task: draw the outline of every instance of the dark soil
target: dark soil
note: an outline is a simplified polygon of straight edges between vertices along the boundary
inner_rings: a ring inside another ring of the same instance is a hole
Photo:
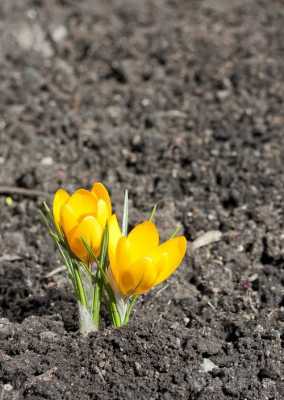
[[[47,279],[46,274],[61,265],[59,257],[40,222],[38,208],[43,197],[12,194],[12,204],[5,189],[0,197],[0,400],[21,399],[106,399],[279,400],[284,398],[284,232],[283,228],[284,162],[284,3],[280,0],[80,0],[0,0],[0,184],[52,193],[61,185],[72,191],[75,187],[91,185],[94,180],[102,180],[110,189],[119,214],[122,208],[124,188],[129,188],[131,200],[131,225],[147,217],[153,204],[161,201],[157,220],[165,238],[180,223],[188,239],[192,240],[210,229],[222,230],[223,238],[221,242],[199,250],[193,257],[188,256],[180,269],[165,288],[153,291],[137,304],[133,320],[127,328],[116,330],[109,327],[84,339],[78,333],[76,304],[63,272]]]

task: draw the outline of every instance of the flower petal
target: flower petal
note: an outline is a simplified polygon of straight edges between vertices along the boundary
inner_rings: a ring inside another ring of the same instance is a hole
[[[104,230],[107,221],[109,217],[108,208],[108,206],[104,200],[100,199],[98,199],[97,205],[97,209],[96,218]]]
[[[130,296],[136,294],[140,294],[145,292],[151,287],[154,280],[156,276],[155,272],[153,277],[152,259],[148,258],[144,258],[137,261],[131,265],[120,267],[119,271],[119,275],[116,279],[119,291],[125,296]]]
[[[130,253],[130,244],[127,237],[123,236],[121,236],[121,237],[118,241],[115,254],[115,258],[116,264],[118,269],[125,268],[131,265],[133,261],[131,258]]]
[[[127,238],[129,243],[129,252],[128,256],[132,264],[136,260],[138,260],[148,255],[149,252],[159,245],[159,234],[155,224],[150,221],[145,221],[134,228],[129,234]]]
[[[134,294],[138,295],[143,294],[149,291],[155,284],[157,278],[158,272],[157,267],[154,263],[152,258],[148,257],[144,257],[146,258],[136,261],[133,265],[132,263],[131,270],[136,273],[137,278],[140,277],[140,280],[137,286],[132,289],[134,291],[130,294]]]
[[[156,257],[157,267],[160,271],[156,279],[155,285],[161,284],[160,283],[168,278],[175,271],[182,261],[184,257],[186,252],[187,242],[185,236],[179,236],[181,237],[176,237],[165,242],[159,246],[158,251]]]
[[[91,192],[96,194],[97,197],[105,201],[108,207],[108,216],[110,217],[112,212],[112,208],[111,201],[109,194],[107,190],[103,184],[99,182],[95,182],[93,186]]]
[[[98,200],[96,195],[84,189],[79,189],[74,192],[74,193],[70,198],[66,204],[72,209],[74,214],[77,216],[78,220],[88,215],[96,215],[97,211],[97,200]]]
[[[63,205],[67,202],[70,197],[68,193],[63,189],[58,189],[54,196],[53,203],[53,216],[55,224],[58,230],[60,230],[60,221],[61,209]]]
[[[116,248],[113,252],[109,247],[109,256],[111,269],[114,280],[118,285],[118,289],[124,293],[124,290],[120,290],[120,285],[121,279],[123,274],[129,270],[131,264],[131,260],[129,256],[129,242],[126,236],[121,236],[117,242]]]
[[[95,217],[91,216],[87,216],[67,235],[67,239],[70,247],[74,254],[83,261],[88,261],[89,257],[88,253],[82,241],[82,237],[93,250],[96,255],[98,255],[99,250],[101,243],[103,233],[103,229]]]
[[[122,236],[121,230],[118,223],[117,217],[114,213],[109,220],[108,222],[109,236],[109,245],[108,250],[110,262],[113,266],[115,262],[115,257],[117,245],[119,240]]]
[[[60,214],[60,224],[65,235],[66,235],[75,228],[78,224],[78,219],[76,214],[73,209],[69,206],[68,201],[62,206]]]
[[[90,215],[95,216],[97,211],[97,199],[96,195],[84,189],[79,189],[70,196],[68,200],[61,209],[60,222],[62,226],[63,230],[66,236],[84,217]]]

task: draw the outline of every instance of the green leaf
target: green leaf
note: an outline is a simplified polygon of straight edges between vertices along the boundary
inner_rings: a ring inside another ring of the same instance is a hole
[[[153,222],[153,220],[155,216],[157,209],[158,205],[158,201],[154,206],[151,212],[151,214],[149,220],[149,221]]]
[[[99,261],[93,250],[93,249],[86,240],[82,237],[80,238],[88,254],[88,259],[89,257],[88,263],[90,263],[92,259],[93,260],[94,260],[98,265]]]
[[[178,226],[173,233],[170,238],[171,239],[173,239],[181,229],[181,226]]]
[[[128,324],[130,315],[135,304],[139,296],[138,295],[134,295],[130,300],[127,308],[126,314],[124,319],[123,324],[126,325]]]
[[[111,315],[112,322],[115,327],[119,327],[123,324],[122,323],[119,313],[117,309],[116,300],[113,290],[110,284],[109,284],[106,280],[104,286],[105,287],[108,297],[107,301],[106,299],[107,305],[107,306]]]
[[[103,239],[102,237],[101,251],[99,263],[99,268],[104,271],[106,270],[107,262],[108,247],[109,237],[109,232],[108,223],[107,223],[104,230]]]
[[[74,273],[78,289],[79,299],[82,305],[86,307],[87,307],[87,300],[85,290],[82,281],[80,273],[79,267],[77,264],[74,269]]]
[[[80,261],[79,264],[89,277],[93,279],[94,277],[94,275],[88,265],[87,266],[84,262]]]

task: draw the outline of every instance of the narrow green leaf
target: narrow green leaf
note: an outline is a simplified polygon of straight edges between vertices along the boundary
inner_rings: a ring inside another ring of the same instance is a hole
[[[110,312],[112,320],[113,325],[116,327],[120,327],[122,324],[122,322],[118,311],[117,308],[115,296],[113,290],[111,286],[108,282],[105,282],[105,287],[108,297],[108,299],[106,300],[108,308]]]
[[[178,226],[173,233],[170,238],[171,239],[173,239],[181,229],[181,226]]]
[[[81,240],[88,254],[89,258],[89,262],[91,262],[91,260],[94,260],[98,265],[99,261],[92,248],[86,240],[82,237],[81,236]]]
[[[65,265],[68,270],[71,274],[73,278],[73,284],[75,279],[73,264],[69,257],[69,256],[65,249],[58,243],[58,248],[61,255],[63,259]]]
[[[109,235],[108,224],[106,224],[103,235],[101,246],[101,251],[99,261],[97,264],[98,269],[97,270],[95,280],[94,295],[93,299],[92,312],[93,319],[96,323],[99,327],[100,317],[100,313],[101,299],[102,297],[104,284],[106,279],[105,277],[105,273],[107,266],[107,255]]]
[[[99,263],[100,265],[99,264],[100,269],[104,270],[104,271],[106,270],[107,262],[108,245],[109,239],[109,231],[108,224],[106,224],[102,240],[101,251]]]
[[[129,302],[126,313],[123,323],[125,325],[127,325],[128,324],[130,315],[135,304],[139,296],[138,295],[134,295]]]
[[[51,213],[50,209],[47,204],[46,201],[43,201],[42,205],[47,214],[50,214]]]
[[[74,268],[74,271],[76,282],[78,286],[79,296],[80,301],[83,306],[87,307],[87,300],[84,287],[82,281],[79,268],[78,265]]]
[[[94,277],[94,275],[88,265],[87,266],[84,262],[80,261],[82,262],[79,262],[80,267],[82,267],[82,268],[86,273],[89,277],[93,279]]]
[[[154,206],[151,212],[151,214],[149,220],[149,221],[153,222],[153,220],[155,216],[157,209],[158,205],[158,201]]]
[[[42,202],[42,209],[40,210],[40,214],[44,223],[46,226],[50,235],[56,244],[61,255],[68,272],[68,276],[72,283],[75,293],[77,300],[81,302],[85,307],[87,304],[87,300],[85,292],[80,274],[80,262],[74,258],[70,249],[67,241],[63,232],[57,229],[54,222],[52,213],[49,207],[46,202]]]

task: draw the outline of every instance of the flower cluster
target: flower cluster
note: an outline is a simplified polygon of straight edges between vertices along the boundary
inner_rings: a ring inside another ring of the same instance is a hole
[[[187,243],[184,236],[173,236],[164,243],[160,243],[159,233],[153,221],[155,207],[150,219],[137,225],[128,233],[128,196],[126,191],[125,197],[122,227],[120,227],[116,214],[112,213],[112,206],[109,194],[103,184],[98,182],[93,185],[92,190],[78,189],[71,195],[61,188],[55,193],[52,212],[44,202],[43,216],[50,234],[56,243],[62,256],[79,305],[80,325],[81,332],[85,334],[99,328],[100,320],[100,306],[104,297],[114,326],[119,327],[128,323],[131,311],[138,297],[164,281],[173,274],[184,258],[186,251]]]

